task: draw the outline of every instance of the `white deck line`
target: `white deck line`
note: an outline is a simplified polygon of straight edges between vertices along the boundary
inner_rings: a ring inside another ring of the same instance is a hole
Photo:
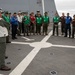
[[[20,63],[9,75],[22,75],[23,71],[24,72],[31,62],[35,57],[42,47],[37,48],[39,47],[34,48]],[[47,36],[40,42],[45,42],[49,39],[52,34],[52,30],[48,35],[49,36]],[[19,44],[18,42],[15,42],[16,45],[18,43]],[[25,44],[21,42],[20,44],[21,44]],[[12,43],[13,43],[13,42],[12,41]]]
[[[19,42],[10,42],[13,44],[21,44],[19,45],[24,44],[28,44],[29,45],[31,43]]]
[[[71,46],[65,45],[51,45],[54,47],[58,47],[69,48],[75,48],[75,46]]]

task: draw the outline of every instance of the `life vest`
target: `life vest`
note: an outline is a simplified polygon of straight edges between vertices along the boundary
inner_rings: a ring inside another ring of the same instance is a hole
[[[42,24],[42,17],[36,17],[36,23],[38,24]]]
[[[54,23],[59,23],[59,17],[54,17],[53,20]]]
[[[48,25],[49,21],[49,17],[47,16],[43,16],[43,23],[47,23]]]

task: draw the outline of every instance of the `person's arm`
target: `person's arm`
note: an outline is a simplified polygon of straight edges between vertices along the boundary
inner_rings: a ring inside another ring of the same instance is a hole
[[[37,23],[37,16],[35,22]]]
[[[48,20],[49,23],[47,24],[50,24],[50,17]]]
[[[53,24],[54,22],[54,17],[53,19]]]
[[[72,24],[72,17],[70,17],[71,21]]]
[[[42,26],[43,24],[43,16],[41,16],[42,20]]]
[[[23,17],[23,22],[27,21],[26,20],[26,17]]]
[[[62,22],[62,18],[60,17],[59,16],[59,21]]]
[[[59,22],[58,23],[60,22],[60,16],[59,18]]]
[[[28,15],[29,21],[29,27],[31,22],[31,21],[29,16]]]
[[[24,16],[22,19],[22,23],[24,23]]]
[[[73,24],[74,26],[75,21],[73,18],[71,23],[73,27]]]
[[[10,24],[7,22],[3,20],[2,21],[4,25],[4,27],[6,27],[9,31]]]
[[[3,13],[2,17],[6,22],[6,19],[4,15]]]

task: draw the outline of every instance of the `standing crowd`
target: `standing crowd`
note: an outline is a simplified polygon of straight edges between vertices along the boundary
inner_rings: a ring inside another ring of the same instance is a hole
[[[47,30],[48,30],[49,21],[49,17],[47,12],[44,13],[44,15],[43,17],[40,13],[40,11],[37,11],[36,15],[35,16],[34,12],[31,12],[29,16],[27,12],[25,12],[21,13],[20,11],[17,13],[13,13],[13,16],[11,13],[5,12],[1,12],[0,10],[0,28],[2,28],[0,31],[0,70],[4,71],[8,71],[12,69],[8,67],[5,65],[5,59],[9,57],[7,56],[6,55],[6,43],[11,43],[10,38],[10,31],[11,29],[11,34],[13,35],[11,35],[13,40],[18,38],[17,37],[16,35],[21,36],[23,33],[23,36],[27,36],[26,35],[28,36],[32,34],[35,35],[35,34],[40,35],[41,35],[41,26],[43,26],[43,35],[47,35],[48,34]],[[5,31],[5,27],[6,28],[6,32],[3,32],[3,29],[2,31],[3,27]],[[9,34],[6,33],[7,31],[8,33]]]
[[[16,39],[17,39],[16,34],[19,36],[23,35],[24,36],[28,35],[26,36],[28,36],[32,34],[33,32],[33,35],[37,35],[35,34],[39,35],[43,34],[44,35],[48,35],[48,27],[50,23],[50,19],[47,12],[45,12],[43,16],[41,15],[40,11],[37,11],[37,12],[35,15],[34,12],[31,12],[29,15],[28,12],[23,12],[23,14],[20,10],[18,13],[14,13],[12,16],[11,13],[6,12],[2,14],[2,18],[8,23],[9,23],[8,31],[10,31],[11,28],[12,32],[11,30],[12,34],[12,38],[13,40]],[[63,12],[62,15],[63,16],[60,16],[56,13],[58,12],[56,12],[53,18],[53,35],[55,35],[55,30],[57,34],[58,37],[59,33],[59,23],[61,23],[61,32],[63,36],[64,34],[64,37],[67,37],[68,33],[69,30],[69,37],[70,39],[72,34],[72,38],[74,38],[75,28],[74,29],[75,23],[74,24],[75,16],[74,14],[73,19],[72,18],[69,14],[68,12],[66,17]],[[10,40],[9,42],[9,36],[8,34],[6,42],[7,41],[9,44]],[[43,28],[41,31],[41,26]]]
[[[0,37],[0,70],[7,71],[11,70],[12,69],[6,66],[5,65],[5,58],[7,58],[6,54],[5,56],[6,48],[6,43],[11,43],[10,40],[10,35],[9,37],[10,33],[10,29],[11,31],[13,41],[15,39],[17,39],[16,33],[18,36],[24,35],[22,36],[29,36],[33,34],[34,35],[48,35],[48,27],[50,23],[50,20],[47,12],[45,12],[43,16],[41,15],[40,11],[37,11],[37,12],[35,15],[34,12],[31,12],[28,16],[28,13],[27,12],[23,12],[23,14],[20,10],[18,13],[13,13],[13,15],[10,14],[12,13],[4,12],[0,12],[0,27],[6,27],[8,31],[8,35],[6,37],[4,36]],[[72,38],[74,38],[75,28],[75,16],[74,14],[73,19],[71,17],[68,12],[66,17],[63,12],[61,17],[60,18],[56,12],[53,18],[53,37],[55,34],[55,30],[57,34],[58,37],[59,35],[59,22],[61,22],[61,34],[65,36],[63,37],[67,37],[68,35],[68,31],[69,33],[69,37],[70,39],[72,35]],[[41,31],[41,27],[43,27],[43,31],[42,29]],[[42,31],[42,33],[40,32]]]
[[[64,13],[61,14],[63,15],[59,17],[57,13],[56,13],[53,19],[53,37],[55,34],[55,29],[58,37],[59,33],[59,23],[61,23],[61,34],[65,36],[63,37],[67,37],[69,32],[69,38],[72,38],[70,37],[74,38],[75,30],[75,15],[73,16],[73,20],[69,13],[68,12],[66,17]]]
[[[20,13],[22,12],[14,13],[11,17],[11,14],[9,17],[9,13],[5,13],[5,16],[3,13],[3,18],[6,22],[10,23],[12,31],[11,30],[12,34],[12,39],[14,39],[12,40],[17,39],[16,34],[19,36],[21,36],[23,33],[23,36],[27,36],[26,35],[28,36],[32,34],[35,35],[35,34],[40,35],[41,35],[41,27],[43,27],[43,32],[42,30],[43,34],[43,35],[47,35],[48,34],[47,30],[48,32],[48,26],[50,22],[48,21],[50,21],[49,18],[48,14],[49,13],[45,12],[43,17],[40,12],[41,11],[37,11],[36,15],[35,16],[34,12],[31,12],[28,16],[28,13],[26,12]]]

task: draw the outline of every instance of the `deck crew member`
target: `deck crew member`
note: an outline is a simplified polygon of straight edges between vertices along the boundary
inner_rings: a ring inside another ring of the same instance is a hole
[[[58,24],[60,20],[60,19],[57,13],[56,13],[54,17],[53,18],[53,37],[55,34],[55,30],[56,28],[57,37],[58,35],[58,26],[59,28]]]
[[[45,32],[45,35],[48,35],[48,28],[50,21],[49,17],[47,12],[46,11],[43,17],[43,36]]]

